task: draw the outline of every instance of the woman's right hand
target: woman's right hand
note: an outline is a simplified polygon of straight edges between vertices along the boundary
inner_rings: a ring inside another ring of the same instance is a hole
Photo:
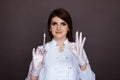
[[[35,48],[33,48],[32,53],[32,58],[33,56],[32,63],[32,67],[31,74],[35,76],[38,76],[40,71],[44,64],[44,57],[45,51],[43,47],[38,47],[35,51]]]

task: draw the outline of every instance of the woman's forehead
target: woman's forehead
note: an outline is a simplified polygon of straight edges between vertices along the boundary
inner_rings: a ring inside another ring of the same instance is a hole
[[[66,22],[64,20],[56,16],[52,18],[52,22]]]

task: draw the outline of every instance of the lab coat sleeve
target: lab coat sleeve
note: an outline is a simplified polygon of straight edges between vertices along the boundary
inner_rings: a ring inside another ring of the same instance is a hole
[[[95,74],[92,70],[89,63],[85,50],[83,50],[84,52],[83,51],[83,56],[87,64],[87,66],[86,70],[82,71],[79,67],[79,76],[80,80],[95,80]]]
[[[30,72],[32,68],[32,61],[29,66],[28,74],[26,78],[24,79],[26,80],[30,80]]]

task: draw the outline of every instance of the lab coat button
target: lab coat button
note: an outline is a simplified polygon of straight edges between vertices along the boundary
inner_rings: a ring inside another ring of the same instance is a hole
[[[68,57],[65,58],[68,59]]]

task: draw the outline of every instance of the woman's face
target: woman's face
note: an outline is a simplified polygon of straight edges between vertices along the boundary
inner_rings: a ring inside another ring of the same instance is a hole
[[[69,31],[68,25],[65,21],[60,18],[56,16],[57,17],[53,17],[51,21],[50,28],[50,30],[53,36],[53,38],[58,40],[59,39],[66,39],[67,32]]]

